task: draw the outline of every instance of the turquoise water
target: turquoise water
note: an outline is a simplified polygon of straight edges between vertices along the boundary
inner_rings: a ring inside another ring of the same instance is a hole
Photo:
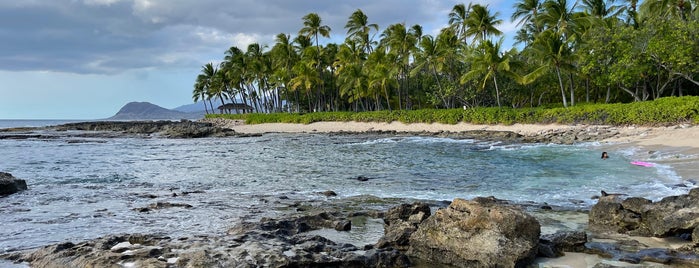
[[[112,233],[133,232],[157,232],[175,236],[224,232],[252,210],[265,207],[266,197],[283,195],[301,199],[320,199],[319,191],[334,190],[340,198],[359,195],[436,200],[489,196],[521,202],[545,203],[574,209],[589,208],[600,191],[619,192],[656,200],[666,196],[686,193],[689,188],[677,186],[691,184],[675,174],[669,166],[639,167],[628,164],[636,156],[633,150],[609,151],[611,159],[600,160],[600,145],[590,144],[569,146],[510,144],[439,138],[371,136],[367,135],[269,134],[261,137],[194,139],[72,138],[45,140],[0,140],[0,169],[27,180],[30,190],[4,198],[1,205],[0,252],[34,247],[67,240],[78,241]],[[143,214],[133,210],[161,200],[192,205],[195,209],[169,209]],[[203,191],[203,193],[170,198],[171,194],[185,191]],[[356,180],[359,175],[372,178],[364,182]],[[143,198],[152,193],[158,198]]]

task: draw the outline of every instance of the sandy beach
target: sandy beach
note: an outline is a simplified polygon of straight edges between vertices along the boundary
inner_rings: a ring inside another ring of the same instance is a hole
[[[345,132],[387,131],[410,132],[455,132],[477,130],[500,131],[511,131],[525,136],[540,135],[551,132],[598,127],[609,128],[618,132],[617,136],[599,141],[601,150],[609,150],[623,148],[634,148],[637,152],[639,159],[672,166],[679,176],[688,180],[699,180],[699,130],[699,126],[691,125],[681,125],[661,127],[625,126],[621,127],[611,126],[571,125],[548,124],[544,125],[532,124],[492,125],[481,125],[462,123],[452,125],[436,123],[428,124],[423,123],[407,124],[399,122],[386,123],[382,122],[319,122],[308,124],[271,123],[250,125],[238,120],[214,119],[204,119],[219,126],[229,128],[239,133],[255,134],[268,133],[322,133]]]

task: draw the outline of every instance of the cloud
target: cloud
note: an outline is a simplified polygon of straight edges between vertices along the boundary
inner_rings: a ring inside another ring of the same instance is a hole
[[[325,24],[332,28],[333,42],[344,39],[345,31],[344,26],[350,14],[359,8],[368,16],[371,23],[377,23],[382,30],[393,23],[420,24],[425,28],[425,33],[434,33],[446,23],[448,12],[457,1],[418,0],[358,0],[352,1],[280,0],[55,0],[50,1],[26,0],[22,1],[0,1],[0,25],[11,25],[0,29],[0,70],[11,71],[48,71],[84,74],[112,74],[141,69],[167,69],[197,66],[214,58],[220,58],[229,46],[244,48],[249,44],[255,42],[271,46],[277,33],[297,34],[302,25],[302,16],[312,12],[318,13]]]

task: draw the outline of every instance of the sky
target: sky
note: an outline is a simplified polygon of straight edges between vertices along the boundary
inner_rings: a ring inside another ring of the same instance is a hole
[[[515,22],[510,22],[514,0],[479,0],[471,2],[444,0],[166,0],[0,0],[0,119],[98,119],[110,117],[128,102],[137,101],[149,102],[169,109],[193,103],[191,96],[194,81],[204,63],[220,61],[229,47],[236,46],[244,50],[248,44],[255,42],[272,47],[276,34],[285,33],[295,36],[303,26],[302,16],[314,12],[320,16],[323,24],[331,27],[331,38],[323,41],[338,43],[343,42],[346,32],[344,25],[351,14],[359,8],[368,16],[369,22],[378,24],[381,32],[391,23],[420,24],[425,34],[436,35],[448,22],[448,14],[454,5],[470,3],[488,5],[504,22],[498,27],[508,38],[503,46],[511,45],[511,38],[516,32]]]

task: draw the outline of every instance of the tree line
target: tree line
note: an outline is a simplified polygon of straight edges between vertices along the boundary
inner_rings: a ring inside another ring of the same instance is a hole
[[[343,44],[321,43],[321,39],[330,37],[332,29],[323,23],[318,13],[310,13],[302,18],[303,26],[296,35],[279,33],[272,48],[254,42],[244,50],[234,46],[227,50],[220,64],[206,63],[196,78],[192,97],[194,101],[205,100],[207,112],[216,113],[211,100],[236,103],[260,113],[280,112],[409,110],[427,108],[483,107],[506,107],[573,106],[576,102],[601,103],[643,101],[668,96],[699,95],[699,0],[645,0],[639,5],[637,0],[631,0],[616,6],[612,0],[581,0],[572,5],[566,0],[519,0],[510,19],[520,27],[514,39],[522,48],[503,49],[502,32],[497,28],[504,21],[487,6],[476,4],[456,4],[448,15],[448,25],[435,36],[424,34],[421,25],[390,24],[382,31],[359,9],[350,15],[344,29],[347,33]]]

